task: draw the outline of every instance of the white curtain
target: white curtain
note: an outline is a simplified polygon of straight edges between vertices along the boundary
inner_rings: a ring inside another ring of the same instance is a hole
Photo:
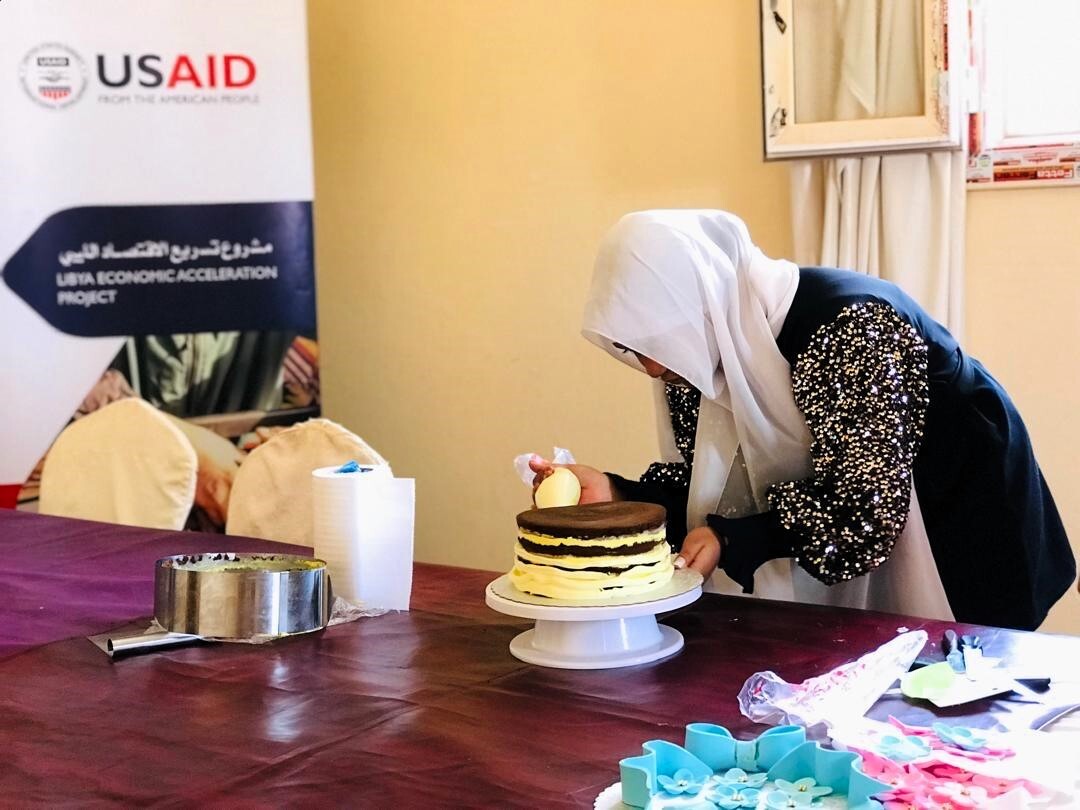
[[[965,158],[962,152],[932,152],[800,161],[792,167],[792,215],[796,261],[803,265],[822,265],[856,270],[897,283],[958,338],[962,336],[965,199]],[[830,17],[822,22],[834,31],[836,68],[823,75],[833,90],[815,93],[815,120],[905,116],[921,110],[922,69],[921,3],[910,0],[835,0],[835,5],[823,4]],[[795,80],[814,84],[814,75],[809,71]]]
[[[965,158],[960,152],[933,152],[801,161],[792,166],[792,214],[796,262],[800,264],[854,269],[898,284],[959,339],[963,328],[965,188]]]

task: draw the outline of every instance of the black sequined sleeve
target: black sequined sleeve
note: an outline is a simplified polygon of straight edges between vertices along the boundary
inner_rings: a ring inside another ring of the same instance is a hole
[[[795,402],[804,415],[812,435],[813,478],[776,484],[768,492],[781,526],[805,539],[796,554],[798,563],[814,577],[830,585],[865,574],[887,560],[908,516],[913,461],[920,445],[928,397],[926,345],[916,331],[885,303],[867,302],[846,307],[833,322],[820,327],[797,360],[792,377]]]

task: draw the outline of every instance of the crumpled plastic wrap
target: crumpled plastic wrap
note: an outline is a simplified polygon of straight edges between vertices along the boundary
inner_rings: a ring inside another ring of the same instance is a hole
[[[529,462],[539,455],[535,453],[524,453],[515,457],[513,461],[514,468],[521,479],[527,486],[532,487],[535,474],[529,466]],[[553,452],[550,461],[555,464],[576,464],[573,454],[566,448],[553,447]]]
[[[333,626],[354,621],[362,618],[380,616],[390,611],[388,609],[367,607],[360,603],[351,602],[339,596],[335,596],[331,608],[331,615],[327,626]]]
[[[772,671],[759,672],[749,677],[737,695],[741,713],[754,722],[773,725],[802,725],[808,727],[823,723],[829,726],[862,716],[901,675],[908,670],[927,642],[927,632],[919,630],[901,634],[875,650],[830,671],[797,684],[788,683]]]

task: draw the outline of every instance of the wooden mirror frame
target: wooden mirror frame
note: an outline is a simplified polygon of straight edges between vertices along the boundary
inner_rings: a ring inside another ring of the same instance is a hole
[[[961,0],[923,0],[924,115],[913,116],[799,123],[795,107],[795,77],[793,0],[761,0],[761,43],[763,91],[763,133],[765,160],[772,160],[835,155],[872,154],[881,152],[963,148],[961,79],[968,73],[966,3]]]

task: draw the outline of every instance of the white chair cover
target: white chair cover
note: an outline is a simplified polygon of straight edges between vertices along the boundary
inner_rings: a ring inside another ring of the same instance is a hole
[[[40,513],[172,530],[183,528],[193,504],[197,473],[197,456],[192,444],[172,419],[139,398],[126,398],[114,402],[72,423],[63,430],[47,454],[42,473],[39,506]]]
[[[309,546],[313,545],[312,492],[311,473],[317,468],[343,464],[351,459],[368,466],[386,464],[386,460],[358,436],[340,425],[327,419],[311,419],[283,431],[252,451],[242,464],[235,478],[230,500],[226,530],[228,534],[254,537]]]

